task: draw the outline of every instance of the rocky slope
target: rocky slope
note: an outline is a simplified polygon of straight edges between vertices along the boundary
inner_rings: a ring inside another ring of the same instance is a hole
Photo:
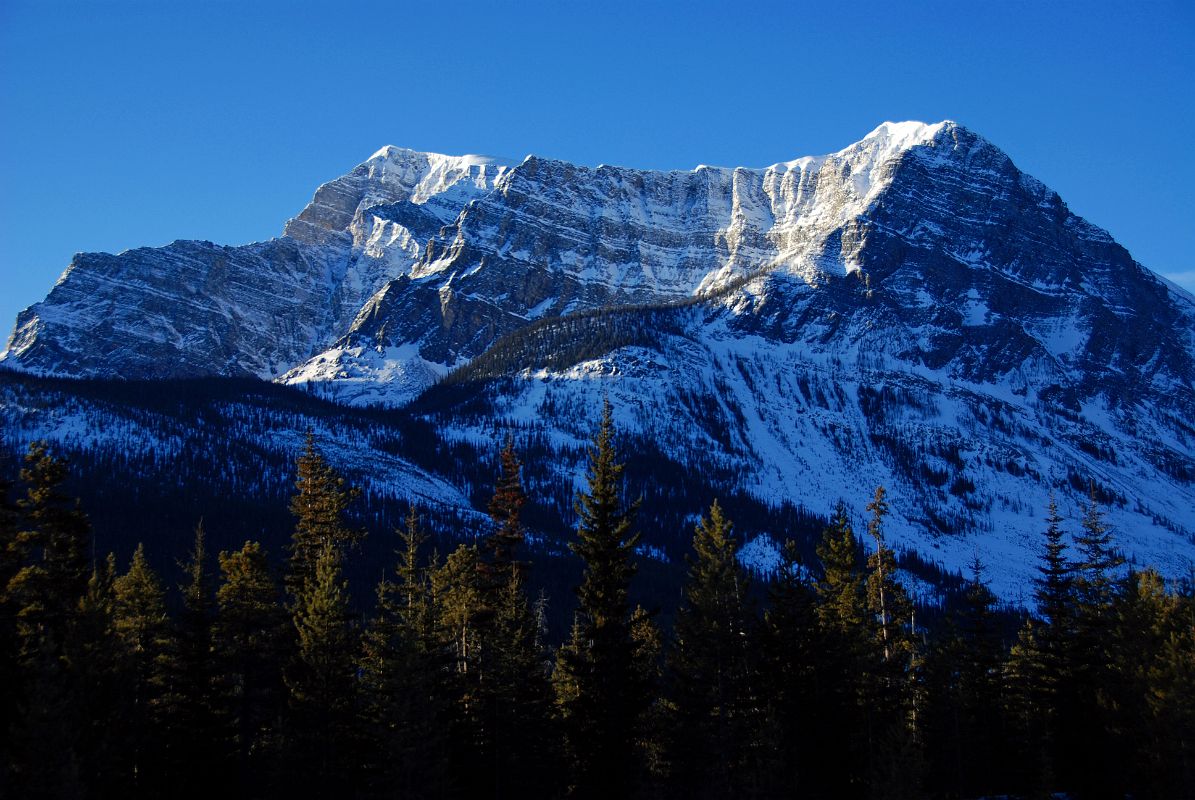
[[[1072,214],[1056,193],[1021,172],[1000,149],[960,125],[889,122],[841,152],[755,169],[706,167],[670,173],[601,166],[594,169],[530,156],[518,165],[474,156],[450,157],[384,148],[348,175],[323,186],[278,240],[234,248],[190,241],[117,255],[79,255],[45,300],[22,313],[3,362],[17,369],[47,374],[149,378],[195,375],[250,375],[310,386],[345,402],[403,404],[448,377],[414,406],[451,440],[487,442],[506,429],[569,449],[588,436],[593,406],[603,393],[616,399],[624,427],[727,491],[747,491],[768,502],[793,501],[822,514],[841,498],[860,512],[870,487],[883,482],[892,491],[896,541],[956,568],[978,550],[998,566],[999,586],[1010,596],[1024,590],[1042,510],[1051,491],[1076,516],[1092,486],[1107,505],[1126,551],[1179,576],[1195,556],[1195,299],[1142,267],[1106,233]]]

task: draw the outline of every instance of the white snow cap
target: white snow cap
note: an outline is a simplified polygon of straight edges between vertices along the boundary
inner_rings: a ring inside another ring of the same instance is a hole
[[[427,160],[433,162],[448,162],[460,167],[493,165],[509,167],[516,165],[519,161],[501,157],[476,154],[468,154],[456,156],[430,152],[419,151],[387,144],[371,155],[367,161],[382,160],[398,161],[413,157]]]
[[[917,121],[885,122],[879,125],[864,138],[863,143],[872,140],[880,140],[890,148],[894,150],[903,150],[930,141],[944,128],[956,126],[952,120],[945,120],[934,124],[929,124]]]

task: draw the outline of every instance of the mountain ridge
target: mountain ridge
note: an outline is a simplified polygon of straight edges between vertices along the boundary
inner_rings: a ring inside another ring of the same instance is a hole
[[[586,167],[530,155],[521,162],[383,148],[344,176],[323,184],[278,239],[234,249],[194,242],[78,259],[44,302],[23,313],[3,363],[36,372],[126,377],[251,376],[292,384],[349,404],[407,405],[436,429],[444,447],[498,440],[506,433],[576,454],[588,435],[590,412],[603,395],[617,401],[620,426],[674,463],[709,471],[714,491],[749,494],[764,503],[790,502],[825,517],[840,499],[861,515],[860,482],[890,488],[894,542],[959,570],[976,550],[1000,562],[996,582],[1006,594],[1022,591],[1031,572],[1035,517],[1053,493],[1065,507],[1081,509],[1090,486],[1107,502],[1125,550],[1180,576],[1195,560],[1195,301],[1143,267],[1105,231],[1072,213],[1058,194],[1022,171],[994,144],[959,124],[885,123],[840,152],[753,169],[705,167],[665,172],[606,166]]]

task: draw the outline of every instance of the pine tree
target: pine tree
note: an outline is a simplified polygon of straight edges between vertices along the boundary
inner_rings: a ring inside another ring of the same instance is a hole
[[[809,583],[795,543],[791,540],[786,542],[781,552],[781,563],[768,588],[768,609],[764,617],[762,693],[767,705],[767,728],[764,743],[769,750],[770,795],[787,792],[817,797],[823,794],[818,779],[825,759],[819,755],[827,743],[823,731],[815,729],[815,721],[830,719],[831,710],[825,708],[830,682],[826,681],[826,692],[821,690],[823,679],[823,639],[818,629],[817,596]]]
[[[365,693],[368,754],[366,767],[370,793],[377,796],[426,797],[442,796],[448,785],[447,729],[450,723],[453,698],[445,691],[451,662],[435,622],[428,574],[420,559],[420,549],[427,539],[413,505],[400,539],[395,582],[383,579],[378,588],[378,608],[363,637],[360,668]]]
[[[1019,741],[1024,743],[1019,762],[1026,766],[1020,781],[1027,790],[1053,789],[1061,770],[1064,778],[1068,774],[1065,754],[1075,712],[1073,644],[1076,628],[1077,599],[1074,569],[1067,555],[1067,547],[1055,499],[1051,494],[1034,595],[1040,620],[1028,619],[1010,653],[1006,677],[1009,694],[1009,713]]]
[[[500,454],[500,469],[494,494],[489,503],[488,510],[495,529],[483,542],[483,561],[488,567],[489,578],[488,585],[494,587],[493,594],[500,594],[507,586],[512,568],[517,565],[516,558],[523,543],[525,532],[519,515],[527,500],[522,484],[521,475],[522,465],[515,452],[512,438],[508,438]]]
[[[878,727],[872,705],[875,697],[874,678],[886,669],[874,645],[876,626],[868,608],[866,578],[863,568],[861,546],[846,515],[845,507],[840,503],[816,550],[822,573],[816,585],[818,618],[822,649],[817,667],[819,686],[824,686],[819,703],[820,716],[829,722],[822,741],[834,744],[818,750],[823,781],[815,780],[811,790],[832,792],[844,797],[862,797],[867,790],[869,773],[874,763],[875,743]]]
[[[867,508],[872,514],[867,529],[877,549],[868,557],[868,575],[866,583],[867,605],[873,639],[873,648],[880,661],[876,668],[867,671],[865,710],[869,735],[868,758],[871,768],[871,792],[873,797],[914,797],[919,795],[920,772],[915,737],[916,702],[912,629],[912,604],[897,578],[895,554],[887,545],[884,536],[884,520],[888,513],[885,488],[879,486]]]
[[[844,504],[839,504],[830,526],[824,531],[823,538],[816,550],[821,566],[822,576],[816,587],[818,598],[818,617],[823,628],[849,638],[856,638],[867,629],[865,584],[860,564],[860,545],[847,518]]]
[[[320,797],[351,787],[348,765],[354,750],[355,676],[355,633],[350,625],[348,588],[343,576],[339,551],[332,541],[326,541],[315,563],[315,572],[298,597],[293,612],[293,622],[297,635],[297,653],[287,677],[291,712],[288,729],[291,752],[291,778],[298,781],[295,785]]]
[[[910,619],[911,605],[905,592],[897,580],[895,555],[884,540],[883,522],[889,510],[886,500],[886,490],[881,486],[876,488],[873,500],[866,508],[873,513],[868,525],[868,532],[875,544],[875,551],[868,558],[867,600],[869,609],[877,627],[877,634],[885,663],[907,659],[912,645],[904,622]]]
[[[218,762],[218,724],[212,698],[215,681],[215,656],[213,650],[213,627],[215,620],[215,586],[209,567],[205,532],[201,521],[196,527],[193,547],[188,561],[181,565],[186,579],[179,588],[182,595],[182,606],[176,632],[177,648],[172,660],[171,691],[169,697],[170,735],[168,741],[173,778],[194,788],[197,794],[206,794],[213,790],[211,764]]]
[[[165,592],[158,577],[148,564],[143,545],[139,543],[127,572],[114,580],[114,632],[121,643],[128,683],[130,737],[127,755],[132,785],[135,792],[151,795],[161,791],[162,731],[161,717],[169,681],[168,661],[173,645],[165,601]]]
[[[1167,590],[1163,577],[1151,569],[1127,575],[1116,605],[1116,625],[1111,670],[1115,677],[1112,720],[1121,754],[1132,753],[1134,757],[1127,770],[1129,777],[1124,783],[1137,795],[1152,797],[1190,797],[1195,795],[1195,672],[1195,625],[1184,598]]]
[[[1178,594],[1164,593],[1159,575],[1142,572],[1136,591],[1136,612],[1127,614],[1123,622],[1129,647],[1124,648],[1128,669],[1138,670],[1137,686],[1144,696],[1144,703],[1135,702],[1128,708],[1144,717],[1128,732],[1135,737],[1139,778],[1134,787],[1143,796],[1174,798],[1195,798],[1195,597],[1189,584]],[[1148,643],[1140,641],[1144,631]],[[1146,654],[1139,648],[1146,643]]]
[[[558,735],[552,724],[552,693],[549,678],[549,661],[543,643],[543,610],[530,603],[519,570],[511,571],[496,610],[487,660],[485,687],[489,718],[488,730],[490,739],[483,751],[488,754],[493,773],[487,787],[492,797],[546,796],[556,780],[552,766],[556,760]]]
[[[478,564],[479,558],[478,548],[474,545],[460,544],[432,574],[432,588],[438,623],[447,636],[453,658],[454,670],[469,685],[463,700],[466,712],[471,714],[476,711],[475,682],[472,675],[478,670],[479,640],[477,616],[482,606]]]
[[[1089,502],[1081,524],[1081,533],[1074,538],[1079,557],[1075,567],[1075,585],[1078,602],[1080,634],[1082,626],[1094,624],[1102,627],[1106,625],[1107,617],[1115,598],[1115,572],[1125,561],[1113,547],[1111,530],[1105,522],[1092,487]]]
[[[18,605],[9,592],[9,583],[22,566],[17,543],[18,523],[17,508],[11,497],[11,483],[0,478],[0,735],[0,775],[0,785],[7,785],[15,778],[11,775],[13,758],[10,731],[15,718],[21,693],[19,652],[20,642],[16,621]]]
[[[1118,600],[1114,573],[1124,561],[1113,549],[1111,531],[1104,521],[1093,486],[1087,508],[1081,523],[1081,532],[1074,538],[1079,557],[1075,567],[1075,590],[1077,601],[1074,623],[1075,634],[1071,647],[1073,668],[1068,684],[1074,691],[1068,716],[1070,724],[1061,741],[1068,783],[1082,795],[1121,794],[1120,779],[1123,773],[1114,767],[1119,748],[1114,734],[1115,686],[1116,676],[1110,666],[1116,662],[1115,607]]]
[[[756,679],[746,573],[738,563],[731,524],[716,501],[697,527],[692,543],[694,555],[687,558],[688,575],[675,625],[675,643],[669,660],[680,738],[673,764],[685,796],[728,796],[744,789],[757,776],[749,775],[750,746],[759,736],[752,689]]]
[[[472,770],[472,785],[462,786],[462,791],[500,797],[538,793],[544,785],[543,770],[534,768],[537,761],[548,756],[551,731],[544,728],[544,715],[550,703],[550,690],[538,616],[524,589],[525,566],[517,560],[525,534],[519,513],[526,502],[520,475],[521,466],[509,438],[500,455],[501,468],[489,507],[493,528],[474,552],[454,554],[443,568],[448,571],[467,569],[470,560],[478,571],[474,581],[464,576],[438,580],[450,588],[437,594],[448,617],[443,618],[445,629],[454,631],[458,660],[458,685],[462,693],[464,720],[473,752],[463,757],[489,765],[487,770]]]
[[[1004,732],[1000,678],[1003,666],[1002,647],[995,624],[994,607],[996,600],[984,581],[982,565],[977,555],[971,565],[971,579],[957,606],[950,608],[945,632],[930,650],[926,659],[927,708],[921,725],[931,760],[931,785],[937,792],[961,796],[976,796],[990,793],[1000,786],[1000,767],[1009,762],[1008,754],[1003,752]]]
[[[62,491],[67,475],[67,463],[51,455],[45,443],[35,442],[25,456],[20,476],[24,491],[14,506],[9,502],[7,485],[0,505],[0,607],[6,696],[1,708],[6,767],[0,773],[0,784],[23,796],[79,796],[84,790],[88,766],[85,761],[89,722],[84,713],[92,698],[86,697],[88,665],[80,659],[86,652],[85,596],[87,591],[90,526],[77,501]]]
[[[31,445],[20,474],[26,493],[18,501],[21,529],[8,541],[9,569],[15,571],[9,579],[5,592],[7,604],[16,609],[17,627],[21,649],[30,654],[61,654],[70,627],[76,618],[79,602],[85,593],[90,570],[87,558],[90,540],[90,526],[77,501],[63,494],[62,487],[67,475],[67,463],[50,455],[44,442]]]
[[[340,550],[361,540],[362,532],[348,527],[345,522],[346,513],[350,505],[360,494],[358,490],[347,486],[345,481],[327,462],[316,446],[314,434],[308,430],[304,450],[297,460],[296,494],[291,498],[290,511],[297,521],[290,548],[289,570],[286,577],[286,588],[293,601],[297,601],[307,583],[314,578],[316,563],[327,545]]]
[[[1043,670],[1042,687],[1045,692],[1054,690],[1061,678],[1063,652],[1074,633],[1074,619],[1077,603],[1074,570],[1066,555],[1067,549],[1055,498],[1051,495],[1048,508],[1047,527],[1044,533],[1045,544],[1038,570],[1040,576],[1035,583],[1035,598],[1038,611],[1045,623],[1039,635]]]
[[[589,452],[588,489],[577,498],[578,537],[571,547],[585,564],[581,586],[576,590],[579,602],[572,640],[559,651],[557,663],[558,702],[561,706],[572,765],[572,793],[578,797],[628,796],[636,782],[641,768],[631,735],[647,705],[649,695],[636,670],[628,591],[635,569],[631,557],[639,537],[631,530],[633,509],[626,509],[621,498],[623,466],[616,461],[612,410],[606,401],[597,435]]]
[[[290,635],[293,630],[283,607],[280,590],[270,570],[267,554],[258,542],[246,542],[239,551],[220,553],[218,557],[221,575],[216,595],[217,609],[213,632],[215,662],[215,702],[224,733],[221,742],[231,766],[229,783],[247,796],[262,796],[272,772],[278,749],[276,731],[287,697],[281,669],[290,656]]]
[[[81,604],[79,628],[68,657],[78,668],[78,702],[81,706],[78,716],[84,721],[80,734],[80,774],[83,782],[95,796],[112,796],[131,782],[131,776],[123,770],[124,746],[132,734],[124,711],[128,701],[125,661],[120,648],[114,647],[116,607],[115,583],[118,571],[115,554],[109,553],[106,559],[97,563],[89,580],[87,592]]]

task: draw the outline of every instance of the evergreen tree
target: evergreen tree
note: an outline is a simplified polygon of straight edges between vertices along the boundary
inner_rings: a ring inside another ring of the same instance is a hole
[[[160,783],[163,757],[162,716],[165,697],[169,687],[169,657],[174,646],[166,611],[165,592],[160,580],[148,564],[143,545],[139,543],[127,572],[114,580],[114,631],[122,646],[127,682],[130,737],[127,754],[133,792],[152,796],[163,789]]]
[[[1132,659],[1130,669],[1140,670],[1139,689],[1144,691],[1145,703],[1132,703],[1131,709],[1142,713],[1144,717],[1130,733],[1136,736],[1138,775],[1134,788],[1146,797],[1195,799],[1195,599],[1189,585],[1180,595],[1164,595],[1157,574],[1143,573],[1137,589],[1138,605],[1144,607],[1136,620],[1129,614],[1125,620],[1130,646],[1123,649],[1127,660]],[[1132,657],[1142,631],[1149,631],[1151,658]]]
[[[454,672],[461,676],[462,686],[467,686],[462,702],[467,714],[476,713],[476,682],[473,678],[479,667],[479,636],[477,616],[482,606],[478,564],[479,558],[478,548],[474,545],[460,544],[432,574],[432,588],[438,623],[447,638],[453,657]]]
[[[825,759],[820,752],[827,747],[826,731],[815,728],[815,722],[831,720],[832,709],[827,701],[830,686],[841,677],[824,674],[823,639],[818,629],[817,596],[809,583],[795,544],[791,539],[782,548],[780,565],[768,589],[769,606],[764,618],[762,694],[767,704],[768,726],[763,743],[769,748],[770,795],[785,792],[814,797],[824,794],[820,780]]]
[[[912,798],[920,795],[919,757],[914,736],[916,708],[913,641],[912,634],[912,604],[897,578],[895,554],[887,545],[884,536],[884,520],[888,513],[885,488],[879,486],[867,508],[872,513],[867,529],[877,549],[868,557],[868,575],[866,583],[867,604],[873,636],[873,648],[881,662],[873,669],[867,671],[865,708],[869,738],[867,750],[871,771],[871,792],[873,797]]]
[[[1001,678],[1003,663],[1002,647],[994,616],[995,598],[982,579],[982,565],[976,555],[971,567],[971,580],[959,604],[948,613],[945,632],[930,651],[926,660],[926,675],[928,704],[922,725],[931,761],[930,784],[937,792],[954,796],[976,796],[989,794],[1001,787],[1000,770],[1010,759],[1001,749],[1005,740],[1002,714]]]
[[[79,661],[83,629],[82,610],[89,572],[86,556],[90,541],[90,527],[77,502],[61,489],[67,476],[66,463],[50,454],[44,442],[34,442],[25,456],[20,476],[24,491],[13,508],[5,491],[0,507],[0,596],[5,694],[0,709],[3,717],[6,760],[0,780],[22,796],[79,796],[84,790],[85,698],[81,697],[85,665]]]
[[[911,605],[906,594],[897,581],[895,554],[886,544],[884,537],[883,521],[889,511],[886,499],[886,490],[881,486],[876,488],[872,502],[866,508],[873,513],[868,525],[868,532],[875,544],[875,551],[868,558],[867,601],[869,610],[876,623],[879,642],[885,662],[894,662],[907,658],[912,646],[904,622],[910,619]]]
[[[521,473],[522,465],[515,452],[512,438],[508,438],[499,456],[500,468],[494,494],[489,503],[488,510],[495,529],[483,542],[483,561],[488,568],[488,585],[493,594],[502,594],[509,582],[510,572],[517,563],[516,558],[523,543],[525,531],[519,515],[527,500],[522,484]]]
[[[621,498],[623,466],[616,461],[612,410],[606,401],[597,435],[589,452],[588,489],[577,498],[578,536],[571,549],[585,562],[583,577],[577,592],[579,603],[572,639],[559,652],[557,663],[557,697],[563,714],[572,771],[572,793],[578,797],[630,796],[642,770],[632,736],[648,703],[648,690],[636,668],[628,590],[635,568],[631,558],[639,536],[631,531],[633,508],[625,508]]]
[[[448,696],[445,679],[451,663],[435,622],[429,577],[420,560],[420,547],[427,541],[413,505],[402,536],[395,581],[383,580],[378,587],[378,608],[364,635],[360,668],[366,700],[365,716],[369,749],[366,764],[370,795],[411,798],[443,796],[448,784],[448,757],[446,732],[451,718],[452,697]]]
[[[1063,652],[1074,633],[1074,619],[1076,608],[1076,590],[1074,570],[1066,555],[1067,549],[1055,498],[1051,495],[1048,508],[1047,527],[1044,533],[1045,544],[1038,570],[1039,576],[1035,584],[1035,598],[1038,611],[1045,623],[1038,636],[1041,649],[1042,669],[1041,681],[1043,690],[1049,692],[1056,690],[1063,670]]]
[[[870,705],[873,699],[872,678],[885,668],[874,647],[874,622],[867,605],[866,577],[863,568],[861,546],[846,515],[845,507],[840,503],[816,550],[822,573],[816,585],[818,617],[822,646],[818,667],[818,685],[824,688],[818,708],[829,727],[822,741],[834,743],[818,750],[823,781],[814,780],[809,788],[813,796],[863,797],[868,789],[869,765],[873,764],[877,728]]]
[[[1011,721],[1023,748],[1017,761],[1025,766],[1018,780],[1024,789],[1043,791],[1052,789],[1059,774],[1061,752],[1066,749],[1067,738],[1074,725],[1073,648],[1077,600],[1073,566],[1067,556],[1067,547],[1055,499],[1051,494],[1034,595],[1040,620],[1028,619],[1011,651],[1006,676]]]
[[[1083,627],[1091,625],[1106,627],[1107,619],[1115,598],[1115,572],[1125,561],[1113,547],[1111,530],[1105,522],[1092,486],[1088,505],[1081,524],[1081,533],[1074,538],[1079,557],[1075,565],[1075,586],[1078,599],[1078,624],[1080,637],[1084,634]]]
[[[666,767],[668,736],[665,730],[674,709],[666,698],[658,694],[655,698],[646,702],[646,708],[638,717],[632,735],[634,746],[639,756],[643,784],[640,793],[646,796],[656,796],[662,792],[667,774]],[[631,613],[630,630],[633,649],[632,661],[634,686],[645,687],[645,693],[651,688],[662,685],[664,677],[664,637],[652,614],[641,606],[636,606]]]
[[[10,731],[15,720],[19,700],[21,696],[19,651],[20,643],[16,621],[18,609],[15,599],[10,597],[9,584],[22,566],[17,541],[18,525],[17,508],[11,497],[11,483],[0,478],[0,735],[0,775],[0,785],[6,785],[14,779],[11,774],[13,756]]]
[[[17,535],[15,544],[24,557],[20,559],[26,566],[12,580],[18,596],[24,596],[26,604],[18,614],[29,624],[39,623],[54,628],[60,645],[67,624],[77,610],[78,602],[85,592],[90,571],[88,557],[90,541],[90,526],[79,505],[79,501],[64,494],[61,488],[67,477],[67,462],[50,455],[46,443],[33,443],[26,455],[20,477],[25,487],[25,496],[18,501],[25,528]]]
[[[816,586],[818,597],[817,612],[822,628],[845,637],[857,639],[867,631],[865,583],[860,562],[860,545],[846,514],[845,506],[839,503],[832,521],[816,550],[821,566],[822,575]]]
[[[1069,676],[1069,687],[1074,690],[1067,716],[1070,725],[1060,743],[1065,751],[1062,756],[1068,781],[1082,796],[1123,796],[1122,771],[1114,765],[1121,749],[1114,731],[1117,700],[1116,675],[1111,666],[1119,660],[1116,650],[1119,642],[1115,635],[1117,594],[1115,572],[1124,561],[1113,549],[1111,531],[1104,521],[1093,486],[1088,506],[1081,523],[1081,532],[1074,538],[1079,557],[1075,565],[1075,590],[1077,601],[1074,619],[1075,635],[1071,647],[1073,670]]]
[[[231,765],[230,783],[248,797],[265,796],[278,748],[276,732],[286,698],[282,669],[290,654],[290,626],[278,586],[270,570],[267,554],[258,542],[246,542],[239,551],[220,553],[218,557],[221,575],[216,595],[217,609],[213,632],[215,662],[215,701],[224,732],[221,741]]]
[[[316,563],[327,546],[340,550],[359,541],[363,533],[346,526],[345,519],[347,509],[360,494],[359,490],[347,486],[345,481],[327,462],[316,446],[314,434],[308,430],[304,450],[297,460],[296,494],[291,498],[290,511],[297,521],[290,548],[289,570],[286,577],[286,587],[293,601],[297,602],[307,583],[314,579]]]
[[[675,644],[671,651],[670,669],[677,712],[678,746],[672,762],[683,795],[723,797],[742,792],[759,777],[751,772],[751,745],[758,741],[759,727],[754,712],[758,702],[753,692],[756,674],[748,595],[748,576],[738,563],[732,527],[716,501],[696,528],[692,544],[694,555],[687,557],[688,569],[682,604],[675,621]]]
[[[486,788],[492,797],[546,796],[554,786],[557,777],[553,766],[557,758],[558,735],[552,724],[552,692],[549,677],[550,664],[543,643],[543,609],[530,603],[520,573],[512,570],[496,610],[485,674],[489,740],[482,752],[487,753],[492,772]]]
[[[1116,604],[1115,661],[1110,665],[1115,676],[1112,716],[1122,755],[1131,752],[1134,757],[1125,784],[1137,795],[1149,797],[1190,797],[1195,795],[1195,735],[1195,627],[1183,597],[1167,591],[1162,576],[1152,570],[1129,574]]]
[[[82,780],[94,796],[111,796],[129,784],[131,777],[123,771],[124,745],[130,738],[129,722],[124,713],[128,701],[124,654],[112,644],[116,641],[115,623],[116,609],[115,582],[118,570],[115,554],[109,553],[105,560],[98,562],[89,580],[87,592],[81,604],[80,624],[69,658],[78,667],[78,686],[77,703],[81,705],[79,716],[83,721],[80,737],[80,760]]]
[[[326,541],[316,561],[314,574],[298,596],[292,620],[297,634],[297,655],[287,676],[291,714],[288,729],[291,760],[289,776],[297,782],[294,787],[318,797],[346,791],[346,785],[351,786],[349,765],[354,749],[355,677],[355,634],[350,624],[348,588],[342,572],[339,551],[332,541]]]
[[[215,656],[213,650],[213,628],[215,620],[215,586],[209,567],[205,532],[201,521],[196,527],[193,547],[187,562],[182,565],[186,581],[180,586],[182,605],[176,633],[177,647],[173,662],[172,687],[168,698],[170,719],[169,756],[174,779],[194,788],[197,794],[209,794],[213,789],[211,764],[217,762],[221,754],[217,746],[219,729],[212,697],[215,681]]]
[[[525,534],[519,513],[526,502],[520,475],[521,466],[509,438],[500,454],[501,467],[489,509],[494,528],[481,542],[476,554],[470,554],[477,568],[477,580],[456,579],[448,592],[439,594],[450,617],[444,620],[446,629],[457,631],[458,665],[468,649],[467,670],[460,674],[465,718],[474,752],[467,758],[489,765],[487,770],[473,770],[474,782],[462,790],[496,797],[519,796],[543,791],[545,774],[534,766],[549,756],[552,731],[544,729],[544,715],[551,702],[547,665],[541,641],[540,620],[524,588],[524,565],[517,560]]]

